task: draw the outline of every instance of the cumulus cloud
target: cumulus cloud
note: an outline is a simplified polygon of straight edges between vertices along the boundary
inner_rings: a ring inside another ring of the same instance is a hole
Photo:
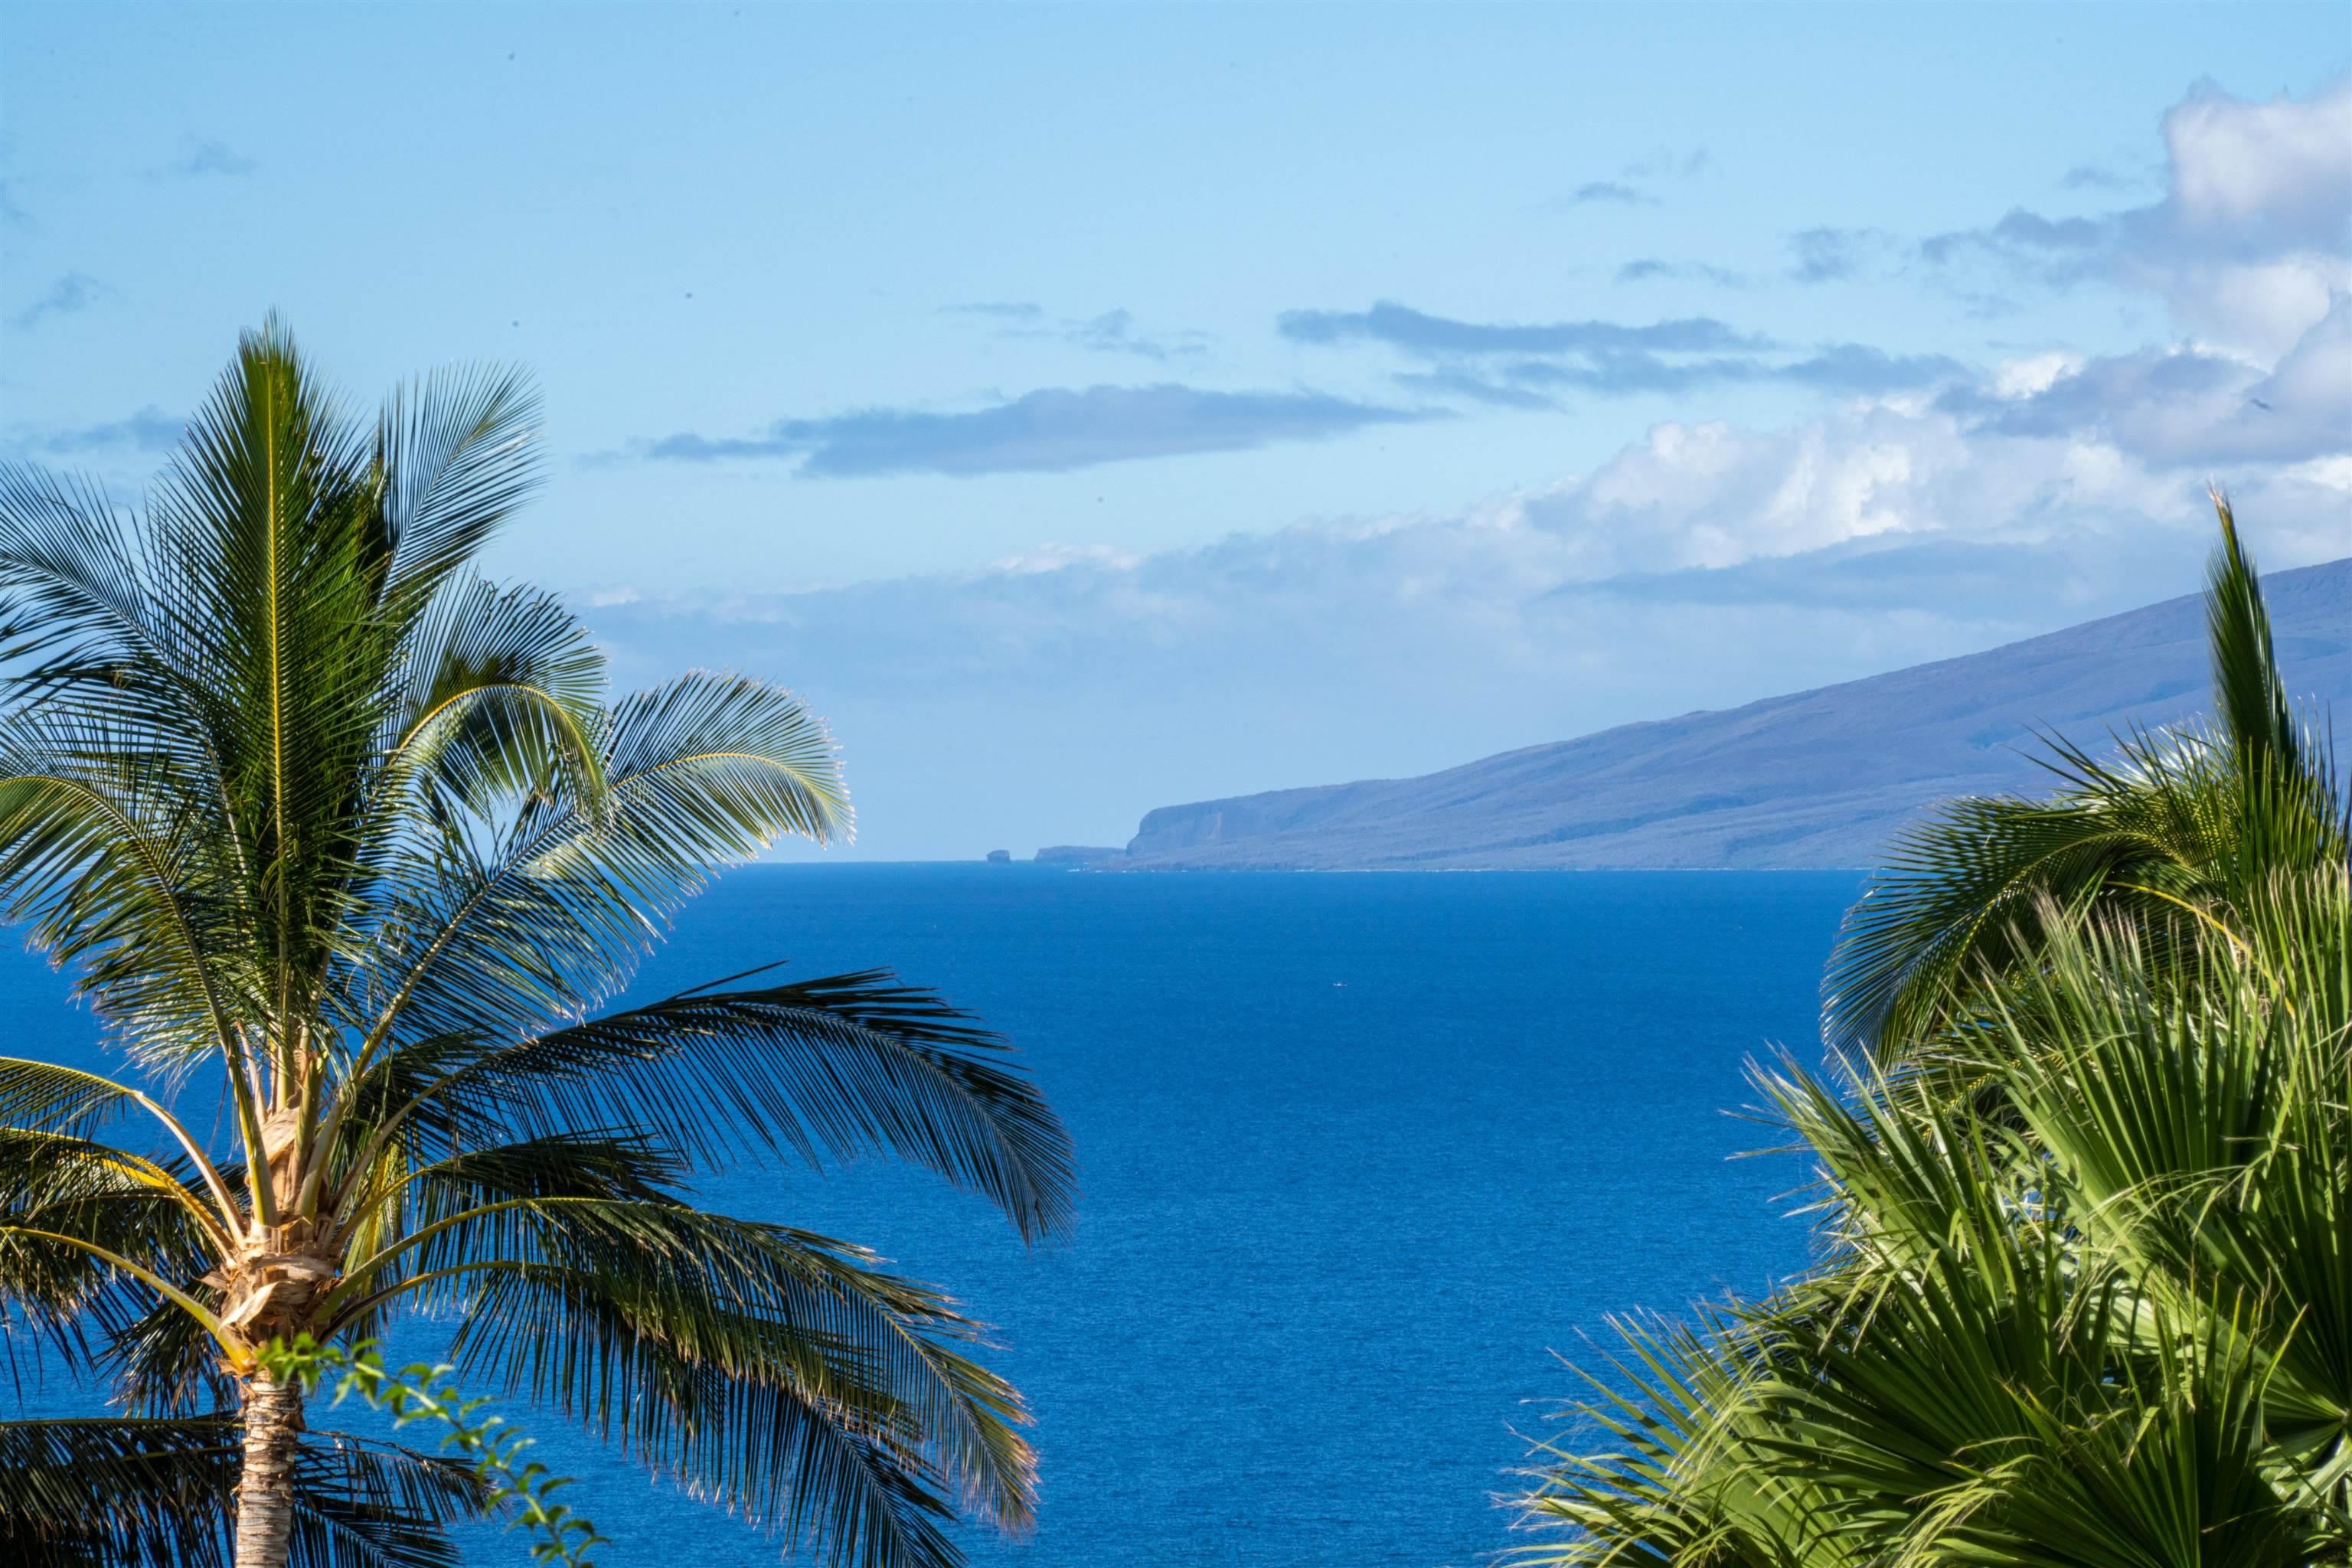
[[[2094,280],[2160,295],[2181,324],[2226,349],[2269,361],[2288,352],[2352,289],[2352,79],[2307,100],[2241,100],[2202,85],[2164,115],[2165,193],[2158,202],[2136,208],[2053,216],[2018,206],[1990,225],[1928,237],[1918,247],[1923,259],[1947,269],[1986,265],[2014,278],[2062,289]]]
[[[682,433],[647,443],[640,452],[654,459],[696,462],[765,458],[794,460],[801,478],[856,478],[921,472],[962,477],[1016,471],[1063,471],[1108,463],[1185,454],[1244,450],[1283,442],[1322,440],[1368,427],[1443,416],[1433,411],[1382,407],[1316,392],[1219,392],[1164,383],[1151,386],[1040,390],[981,410],[945,414],[880,407],[823,418],[778,420],[759,436],[733,438]]]
[[[2247,462],[2306,462],[2352,450],[2352,299],[2341,299],[2291,352],[2268,370],[2237,358],[2184,347],[2065,362],[2044,383],[2021,389],[1957,387],[1943,395],[1942,405],[1967,419],[1974,429],[2004,436],[2067,436],[2101,441],[2156,468],[2208,467]]]

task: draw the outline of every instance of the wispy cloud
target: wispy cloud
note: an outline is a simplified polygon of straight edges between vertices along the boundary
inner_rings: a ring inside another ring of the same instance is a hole
[[[1704,146],[1685,151],[1659,149],[1622,165],[1616,177],[1586,181],[1548,204],[1555,212],[1595,205],[1653,206],[1662,205],[1654,187],[1661,182],[1694,178],[1712,166],[1711,157]]]
[[[1016,321],[1030,321],[1042,319],[1045,313],[1042,306],[1032,302],[1019,301],[973,301],[950,304],[940,308],[940,314],[973,316]]]
[[[35,227],[32,215],[16,201],[11,183],[0,178],[0,227],[27,229]]]
[[[76,314],[115,296],[115,290],[102,280],[81,271],[70,271],[58,278],[45,292],[10,319],[21,330],[30,330],[49,318]]]
[[[1196,355],[1206,351],[1207,334],[1192,331],[1150,334],[1138,330],[1132,313],[1121,308],[1066,327],[1062,333],[1066,342],[1097,352],[1128,354],[1162,363],[1175,357]]]
[[[1708,150],[1702,146],[1684,151],[1659,149],[1623,166],[1622,173],[1626,179],[1693,178],[1713,167],[1713,160]]]
[[[1064,471],[1108,463],[1189,454],[1239,451],[1281,443],[1328,439],[1368,427],[1443,417],[1438,411],[1383,407],[1314,392],[1218,392],[1165,384],[1142,387],[1098,385],[1082,389],[1043,389],[981,410],[947,414],[881,408],[823,418],[779,420],[755,437],[730,439],[684,432],[647,443],[640,455],[658,460],[705,462],[736,459],[794,459],[803,478],[858,478],[922,473],[965,477],[1010,472]]]
[[[1122,307],[1085,318],[1050,320],[1045,307],[1026,301],[982,301],[942,306],[941,313],[982,319],[998,323],[998,335],[1005,339],[1059,342],[1092,352],[1127,355],[1161,363],[1205,353],[1209,334],[1191,330],[1148,331],[1139,328],[1133,312]]]
[[[1787,274],[1793,280],[1807,285],[1854,280],[1895,254],[1897,247],[1894,237],[1877,229],[1818,226],[1792,234],[1788,240],[1794,258]]]
[[[1959,363],[1940,355],[1898,355],[1861,344],[1787,345],[1706,316],[1640,324],[1591,321],[1543,323],[1480,323],[1435,316],[1392,302],[1381,302],[1364,311],[1290,310],[1278,319],[1279,331],[1293,341],[1320,345],[1364,341],[1387,345],[1435,367],[1396,378],[1415,391],[1516,407],[1530,407],[1569,391],[1608,396],[1675,394],[1710,384],[1778,382],[1838,394],[1875,395],[1948,382],[1967,374]]]
[[[1304,343],[1330,344],[1352,341],[1376,342],[1423,356],[1511,353],[1544,353],[1629,351],[1704,353],[1769,348],[1769,340],[1737,331],[1719,320],[1697,316],[1636,326],[1597,320],[1530,324],[1471,322],[1429,314],[1392,301],[1380,301],[1362,311],[1294,310],[1280,314],[1276,328],[1284,337]]]
[[[1524,361],[1504,365],[1498,373],[1509,384],[1571,389],[1605,396],[1682,394],[1710,385],[1773,383],[1788,384],[1840,395],[1881,395],[1937,384],[1965,375],[1965,366],[1942,355],[1895,355],[1862,344],[1833,344],[1793,359],[1781,360],[1755,356],[1711,356],[1679,360],[1642,353],[1603,355],[1587,362]]]
[[[1630,205],[1657,205],[1657,199],[1641,189],[1619,181],[1603,180],[1584,183],[1560,198],[1560,205],[1570,207],[1598,204]]]
[[[1698,262],[1671,262],[1660,258],[1640,258],[1620,265],[1614,275],[1614,280],[1622,285],[1660,280],[1702,281],[1727,288],[1746,288],[1750,281],[1746,275],[1732,269]]]
[[[1391,378],[1399,385],[1423,395],[1458,398],[1492,406],[1521,410],[1556,409],[1558,402],[1549,395],[1523,387],[1501,384],[1464,370],[1400,373]]]
[[[177,443],[184,430],[182,422],[164,414],[159,407],[148,405],[121,419],[52,432],[28,443],[36,450],[57,455],[83,455],[116,451],[149,454],[168,450]]]
[[[2066,171],[2059,182],[2062,188],[2071,190],[2120,191],[2130,188],[2138,184],[2137,180],[2103,166],[2084,164],[2074,166]]]
[[[2077,216],[2054,219],[2019,207],[1987,227],[1932,235],[1919,244],[1920,256],[1933,265],[1947,265],[1973,251],[2002,258],[2031,254],[2043,260],[2045,277],[2054,279],[2074,272],[2111,245],[2116,226],[2108,219]]]
[[[191,137],[182,156],[150,172],[150,177],[160,179],[199,179],[210,177],[240,177],[254,173],[258,166],[256,161],[238,153],[222,141]]]

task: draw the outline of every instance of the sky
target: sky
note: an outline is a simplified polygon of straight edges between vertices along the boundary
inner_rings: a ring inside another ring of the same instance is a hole
[[[2211,531],[2206,482],[2230,487],[2259,560],[2273,569],[2352,554],[2352,9],[2330,5],[48,5],[0,3],[0,458],[87,471],[131,501],[247,328],[275,308],[354,407],[448,362],[519,362],[545,394],[547,484],[488,564],[565,593],[635,685],[687,667],[739,668],[791,685],[835,725],[860,815],[853,858],[939,858],[1126,839],[1150,806],[1284,786],[1418,773],[1501,750],[1946,658],[2191,590]]]

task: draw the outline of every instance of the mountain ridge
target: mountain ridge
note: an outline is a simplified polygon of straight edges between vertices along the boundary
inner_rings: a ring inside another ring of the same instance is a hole
[[[1414,777],[1314,785],[1159,807],[1146,814],[1123,856],[1089,861],[1132,869],[1605,868],[1799,868],[1868,867],[1889,837],[1951,795],[2042,790],[2051,775],[2031,758],[2036,731],[2050,731],[2099,752],[2117,730],[2177,724],[2204,710],[2209,689],[2200,599],[2187,595],[1979,652],[1720,710],[1703,710],[1517,749]],[[2292,692],[2352,710],[2352,557],[2272,574],[2264,582],[2283,669]]]

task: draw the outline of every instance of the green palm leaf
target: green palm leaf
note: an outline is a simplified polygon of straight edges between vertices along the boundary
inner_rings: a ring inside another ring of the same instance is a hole
[[[530,1132],[624,1126],[643,1128],[707,1166],[771,1152],[787,1152],[813,1164],[881,1150],[919,1163],[993,1200],[1026,1236],[1050,1235],[1068,1226],[1075,1191],[1066,1135],[1025,1074],[1005,1060],[1008,1046],[929,991],[898,984],[887,972],[871,971],[751,990],[691,992],[508,1046],[444,1058],[446,1077],[428,1091],[420,1117],[454,1110],[475,1125],[501,1122]]]

